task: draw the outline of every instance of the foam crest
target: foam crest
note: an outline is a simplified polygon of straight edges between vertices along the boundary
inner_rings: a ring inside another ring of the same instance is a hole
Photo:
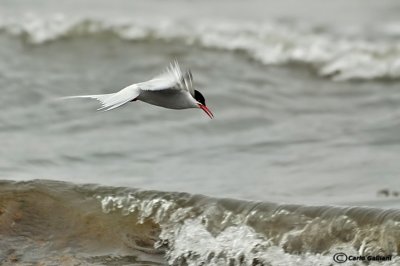
[[[180,204],[174,196],[134,194],[101,197],[102,208],[105,213],[120,211],[123,215],[134,213],[138,216],[140,224],[150,220],[159,224],[161,230],[154,248],[165,250],[166,258],[171,265],[236,265],[295,265],[299,263],[306,265],[331,265],[334,253],[341,252],[354,256],[384,256],[397,254],[400,248],[397,244],[400,237],[400,223],[396,212],[381,211],[376,209],[344,209],[329,207],[303,207],[291,205],[257,204],[247,202],[237,202],[233,205],[229,200],[207,199],[195,200],[191,197],[185,199],[179,198]],[[400,261],[395,258],[380,265],[395,265]],[[350,265],[364,265],[361,261]],[[239,206],[236,211],[228,206]]]
[[[400,77],[400,42],[397,37],[398,25],[393,24],[387,25],[376,31],[376,37],[372,38],[361,31],[356,34],[338,33],[329,30],[284,23],[269,22],[261,23],[244,22],[239,23],[223,21],[211,21],[191,23],[185,21],[163,20],[153,23],[128,18],[115,20],[98,18],[68,18],[60,14],[43,19],[32,15],[27,16],[20,20],[4,19],[0,23],[0,30],[16,36],[22,36],[32,43],[37,44],[60,40],[70,37],[89,36],[100,34],[109,34],[127,41],[178,41],[183,42],[187,45],[195,45],[227,51],[237,51],[244,52],[253,59],[266,65],[305,64],[314,69],[319,75],[330,77],[335,80],[362,79],[396,79]]]

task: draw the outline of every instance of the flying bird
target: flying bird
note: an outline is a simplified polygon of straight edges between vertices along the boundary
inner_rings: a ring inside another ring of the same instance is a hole
[[[173,61],[164,73],[157,76],[150,80],[143,82],[130,85],[115,93],[105,94],[72,96],[64,97],[61,99],[89,98],[98,100],[102,106],[98,110],[107,111],[112,110],[128,103],[136,101],[140,101],[170,109],[179,109],[198,108],[203,110],[211,119],[215,116],[213,114],[206,105],[204,96],[197,90],[193,89],[193,79],[190,69],[183,73],[177,61]]]

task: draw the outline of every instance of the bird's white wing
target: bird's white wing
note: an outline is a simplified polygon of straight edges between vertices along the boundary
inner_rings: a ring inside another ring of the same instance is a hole
[[[171,63],[170,66],[165,73],[161,74],[150,80],[145,82],[139,83],[137,85],[141,90],[145,90],[156,91],[168,89],[182,90],[187,91],[194,95],[194,90],[192,84],[192,75],[190,71],[186,71],[184,75],[181,70],[177,61],[174,61],[174,63]]]
[[[140,92],[140,90],[136,84],[133,84],[113,94],[109,97],[107,98],[102,101],[102,107],[97,110],[101,110],[108,111],[114,109],[123,105],[133,100],[139,96]]]

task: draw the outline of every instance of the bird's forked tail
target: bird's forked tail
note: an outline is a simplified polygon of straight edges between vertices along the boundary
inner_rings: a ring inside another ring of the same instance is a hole
[[[97,100],[101,103],[102,106],[96,110],[102,110],[106,108],[107,105],[108,107],[107,100],[107,99],[111,98],[115,93],[110,93],[112,94],[108,94],[90,95],[84,95],[74,96],[70,96],[59,98],[61,100],[73,99],[84,98],[89,98]]]
[[[98,100],[101,104],[102,106],[96,110],[100,110],[107,111],[114,109],[123,105],[135,99],[139,95],[139,91],[137,87],[138,86],[129,86],[115,93],[108,94],[90,95],[70,96],[59,98],[62,99],[68,99],[85,98],[89,98]]]

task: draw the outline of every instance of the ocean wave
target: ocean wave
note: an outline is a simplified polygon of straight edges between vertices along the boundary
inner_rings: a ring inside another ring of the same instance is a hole
[[[351,208],[324,206],[314,207],[210,198],[205,196],[123,188],[102,187],[94,185],[77,185],[55,181],[36,180],[27,182],[1,181],[0,186],[0,259],[2,263],[12,260],[28,263],[44,261],[57,263],[61,260],[88,265],[113,265],[118,261],[128,261],[134,265],[180,265],[333,265],[333,254],[340,252],[355,256],[394,256],[392,260],[383,262],[378,265],[398,265],[400,261],[396,256],[400,248],[400,211],[355,207]],[[361,261],[350,265],[364,265]]]
[[[101,34],[109,34],[128,41],[158,40],[167,41],[179,41],[189,45],[198,45],[202,47],[222,50],[243,52],[255,60],[266,65],[305,64],[312,67],[319,75],[329,77],[335,80],[364,79],[396,79],[400,77],[400,42],[398,38],[398,26],[394,24],[387,25],[378,30],[374,29],[375,35],[372,37],[361,32],[348,34],[318,27],[308,27],[292,23],[274,22],[257,23],[245,22],[238,23],[232,22],[214,21],[190,23],[183,21],[161,20],[156,23],[144,22],[140,20],[124,19],[113,20],[96,18],[68,18],[59,14],[45,18],[40,18],[33,15],[26,16],[19,20],[3,18],[0,22],[0,30],[9,34],[22,37],[34,44],[41,44],[66,38],[80,36],[89,36]]]

